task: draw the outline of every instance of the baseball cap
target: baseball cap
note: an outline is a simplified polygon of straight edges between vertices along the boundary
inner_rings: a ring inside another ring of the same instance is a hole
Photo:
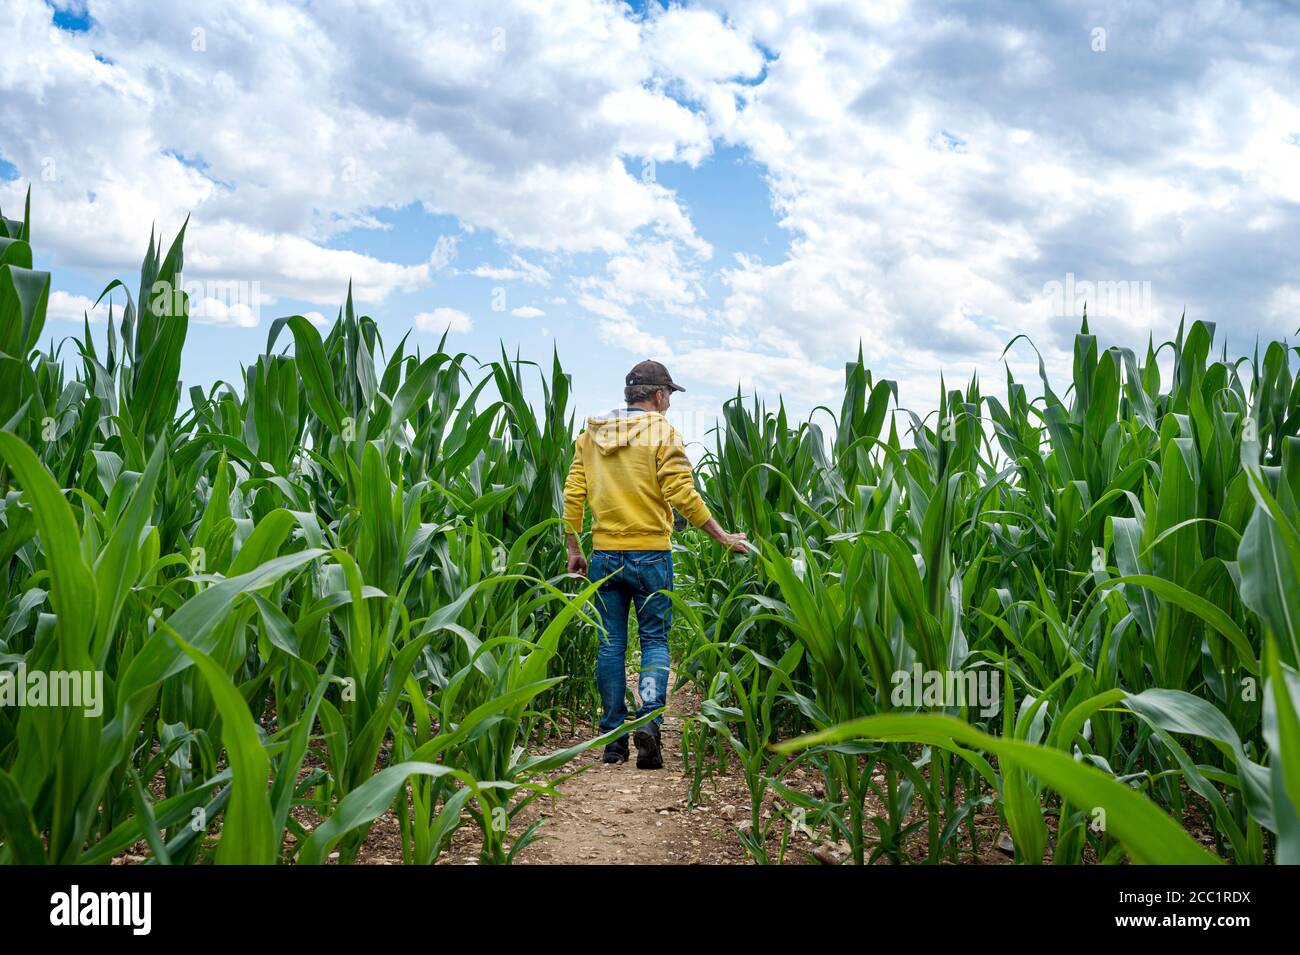
[[[683,387],[674,383],[666,367],[661,363],[651,360],[646,360],[636,364],[627,375],[625,381],[625,385],[646,385],[667,387],[672,391],[686,391]]]

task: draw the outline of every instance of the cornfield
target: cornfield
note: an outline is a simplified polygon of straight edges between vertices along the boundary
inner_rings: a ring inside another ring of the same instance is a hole
[[[550,750],[545,745],[594,716],[595,582],[566,577],[560,504],[576,428],[569,381],[556,354],[547,368],[503,352],[493,361],[387,343],[349,296],[326,335],[300,315],[277,320],[239,382],[183,390],[179,374],[189,307],[179,287],[185,229],[168,245],[151,236],[136,292],[112,282],[105,344],[97,349],[90,329],[41,350],[51,276],[33,269],[30,203],[21,220],[0,218],[0,569],[4,582],[0,666],[13,686],[21,674],[102,674],[100,706],[0,706],[0,862],[106,864],[134,847],[154,863],[352,863],[381,815],[397,816],[404,863],[437,863],[458,830],[473,831],[482,863],[508,863],[546,830],[523,810],[558,787],[575,759],[613,734]],[[979,816],[998,818],[1020,863],[1300,862],[1300,586],[1300,388],[1283,341],[1245,358],[1214,357],[1214,326],[1198,321],[1143,356],[1098,342],[1084,318],[1074,342],[1073,379],[1062,396],[1044,372],[1036,399],[1008,373],[1004,397],[939,386],[937,416],[902,411],[894,384],[848,362],[842,408],[799,422],[739,395],[727,402],[696,478],[714,515],[755,542],[751,554],[733,558],[688,533],[678,535],[676,683],[700,694],[685,767],[694,794],[716,773],[739,767],[751,795],[750,818],[734,832],[756,863],[783,861],[793,832],[808,829],[848,843],[853,862],[966,861],[982,852]],[[996,699],[911,694],[902,675],[935,686],[997,687]],[[524,397],[540,381],[540,406]]]

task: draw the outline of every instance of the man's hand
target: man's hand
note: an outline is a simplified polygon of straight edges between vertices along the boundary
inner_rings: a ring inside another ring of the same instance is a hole
[[[729,550],[741,553],[748,553],[749,546],[747,542],[747,535],[741,531],[736,533],[724,533],[724,539],[720,543]]]
[[[588,563],[575,536],[569,533],[566,540],[568,550],[567,573],[586,577],[588,573]]]
[[[729,533],[724,530],[715,518],[711,518],[701,528],[723,547],[729,551],[744,553],[748,552],[747,536],[744,532]]]
[[[567,564],[567,571],[571,574],[586,577],[588,572],[588,563],[584,555],[581,552],[569,553]]]

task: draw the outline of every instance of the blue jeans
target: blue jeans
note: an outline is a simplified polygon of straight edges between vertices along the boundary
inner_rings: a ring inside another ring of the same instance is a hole
[[[602,702],[601,732],[608,732],[621,726],[627,717],[626,657],[629,607],[635,607],[641,652],[641,673],[638,679],[638,691],[642,701],[638,717],[665,706],[669,668],[668,632],[671,624],[671,602],[667,596],[655,592],[671,590],[673,585],[673,563],[670,551],[618,551],[598,550],[593,553],[589,568],[589,579],[597,580],[613,574],[597,591],[595,602],[605,633],[601,635],[597,659],[596,678]],[[661,718],[652,720],[656,732]]]

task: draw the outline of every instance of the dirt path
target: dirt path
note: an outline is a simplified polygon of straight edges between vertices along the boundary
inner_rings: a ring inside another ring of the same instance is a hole
[[[512,818],[508,841],[515,839],[541,817],[537,839],[519,851],[513,861],[516,865],[685,864],[752,864],[736,829],[750,826],[750,796],[743,776],[732,758],[728,772],[712,772],[703,778],[698,805],[689,806],[691,775],[686,771],[681,744],[684,721],[698,713],[700,701],[692,686],[671,693],[661,731],[664,767],[658,770],[637,770],[635,746],[627,763],[602,764],[600,747],[587,751],[552,775],[552,780],[577,772],[556,785],[557,797],[539,797]],[[783,864],[841,864],[849,859],[849,846],[823,826],[816,832],[791,830]],[[397,865],[402,863],[402,841],[396,816],[391,810],[382,815],[369,834],[357,861],[362,864]],[[441,864],[478,864],[482,836],[467,816],[440,860]],[[995,811],[975,814],[982,834],[979,863],[1007,864],[1010,853],[996,848],[1001,826]],[[803,768],[794,768],[782,782],[815,798],[823,797],[819,775]],[[579,724],[572,735],[550,740],[538,751],[551,752],[588,741],[600,734],[596,726]],[[914,831],[905,850],[915,863],[926,860],[925,830]],[[781,834],[789,827],[778,821],[769,830],[766,849],[772,862],[778,860]],[[780,810],[770,792],[765,796],[761,815],[765,824]],[[874,792],[868,799],[868,816],[884,816],[885,809]],[[635,673],[629,675],[629,689],[635,697]]]
[[[555,779],[582,770],[556,786],[557,797],[539,797],[512,820],[510,839],[516,838],[540,817],[539,838],[519,851],[513,864],[751,864],[735,828],[750,825],[750,798],[743,776],[733,761],[729,773],[714,772],[704,778],[698,805],[689,807],[691,776],[686,772],[681,745],[683,721],[698,712],[699,698],[690,686],[671,693],[661,731],[664,767],[658,770],[637,770],[634,745],[627,763],[602,765],[600,748],[587,751],[551,776]],[[390,810],[376,822],[357,861],[366,864],[401,864],[401,839],[395,815]],[[440,861],[444,864],[477,864],[481,838],[477,828],[466,819]],[[793,834],[785,863],[806,864],[819,844],[799,833]],[[597,727],[579,724],[574,735],[548,741],[541,751],[550,752],[587,741],[600,734]],[[797,776],[786,783],[812,791],[813,779],[796,769]],[[764,804],[764,819],[773,811],[770,795]],[[769,840],[769,852],[776,856],[776,835]],[[634,674],[629,674],[629,688],[635,696]]]
[[[706,783],[701,806],[688,808],[689,777],[685,774],[681,751],[682,722],[694,703],[685,693],[672,698],[661,729],[665,768],[658,770],[637,770],[635,746],[627,763],[602,765],[599,748],[582,755],[568,769],[586,767],[585,771],[559,785],[560,799],[543,799],[528,819],[543,815],[542,839],[522,850],[518,864],[732,864],[745,862],[745,854],[731,826],[741,814],[737,793],[731,791],[736,780],[724,776],[715,787]]]

